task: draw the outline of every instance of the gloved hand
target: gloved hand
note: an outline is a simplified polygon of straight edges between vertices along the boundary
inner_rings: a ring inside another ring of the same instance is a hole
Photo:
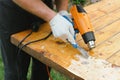
[[[65,10],[61,10],[63,11],[59,11],[59,14],[66,18],[68,20],[74,25],[74,24],[71,18],[72,18],[72,15]],[[76,28],[75,32],[74,37],[76,40],[76,35],[75,34],[79,32]]]
[[[58,13],[56,16],[51,19],[49,23],[51,27],[51,29],[53,33],[54,37],[59,38],[66,42],[67,39],[73,46],[73,47],[77,47],[77,45],[74,38],[74,34],[75,34],[72,23],[68,20],[62,16]]]

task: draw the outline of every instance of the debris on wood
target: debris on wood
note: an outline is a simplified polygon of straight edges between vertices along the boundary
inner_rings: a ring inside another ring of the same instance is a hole
[[[72,70],[72,73],[73,71],[75,75],[80,76],[84,79],[87,80],[120,80],[120,75],[119,77],[120,73],[120,67],[118,66],[113,66],[113,64],[111,64],[111,63],[107,61],[102,59],[98,59],[94,57],[90,56],[88,59],[84,58],[80,55],[76,55],[75,57],[79,59],[75,60],[73,60],[72,59],[71,64],[68,68],[68,70]]]

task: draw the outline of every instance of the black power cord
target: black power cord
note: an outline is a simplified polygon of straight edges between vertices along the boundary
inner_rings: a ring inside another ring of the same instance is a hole
[[[30,36],[33,32],[32,30],[31,32],[20,41],[17,46],[19,48],[22,43],[23,41],[24,43],[24,40]]]
[[[51,32],[45,37],[37,40],[31,41],[29,42],[20,47],[18,51],[18,54],[20,54],[21,50],[26,46],[32,43],[40,41],[45,40],[53,33]]]

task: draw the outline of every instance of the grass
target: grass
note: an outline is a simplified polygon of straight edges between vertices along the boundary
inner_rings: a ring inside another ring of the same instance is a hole
[[[52,68],[50,73],[53,80],[69,80],[69,78],[68,78],[63,74],[62,74],[57,71],[53,69]]]
[[[0,80],[4,80],[4,75],[3,77],[4,73],[4,69],[1,56],[0,57]]]

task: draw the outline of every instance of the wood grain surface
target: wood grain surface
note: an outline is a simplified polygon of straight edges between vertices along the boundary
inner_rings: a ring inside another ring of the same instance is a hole
[[[77,40],[80,46],[84,48],[86,50],[93,56],[97,58],[103,59],[108,61],[119,66],[120,66],[120,0],[102,0],[99,2],[85,7],[85,9],[90,17],[91,22],[93,25],[95,31],[96,43],[96,48],[92,49],[94,50],[89,50],[87,46],[83,41],[80,34],[77,34]],[[50,36],[50,37],[45,40],[33,43],[26,46],[22,49],[25,51],[30,55],[34,57],[44,63],[51,67],[52,67],[64,74],[68,76],[73,80],[82,80],[84,79],[80,77],[82,76],[76,75],[74,71],[67,68],[71,65],[71,60],[77,60],[76,55],[81,55],[79,51],[78,51],[74,48],[68,43],[65,43],[59,39],[53,37],[53,35]],[[41,25],[38,32],[34,32],[23,42],[21,46],[31,41],[35,40],[40,39],[48,35],[51,31],[48,23],[44,23],[46,24]],[[15,45],[17,46],[19,43],[31,30],[26,30],[12,35],[11,38],[11,42]],[[76,67],[75,65],[74,67]]]

